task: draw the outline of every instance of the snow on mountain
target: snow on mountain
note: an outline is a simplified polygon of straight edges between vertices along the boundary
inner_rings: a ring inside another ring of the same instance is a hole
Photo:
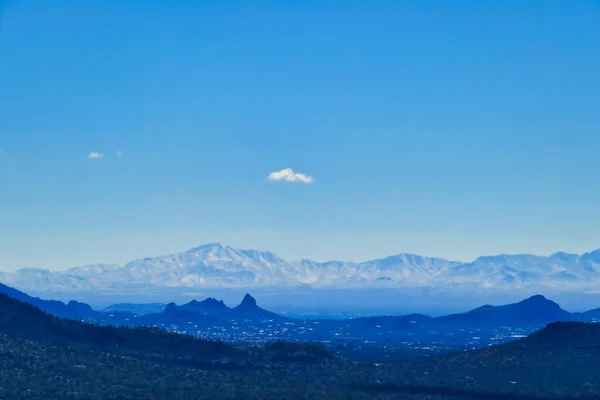
[[[509,288],[522,288],[532,286],[551,287],[560,285],[564,288],[575,286],[587,285],[590,281],[598,279],[599,275],[595,269],[590,263],[585,261],[583,256],[559,252],[547,257],[526,254],[489,256],[481,257],[470,263],[459,265],[452,270],[453,283],[465,283],[480,282],[484,287]]]
[[[9,273],[0,273],[0,281],[23,290],[39,291],[103,291],[160,288],[207,288],[271,286],[280,287],[294,287],[304,285],[316,287],[400,287],[421,286],[438,287],[446,285],[473,285],[485,288],[509,289],[532,287],[567,289],[590,287],[597,284],[600,274],[600,250],[580,255],[559,252],[547,257],[531,255],[502,255],[481,257],[470,263],[461,263],[442,259],[409,254],[400,254],[361,263],[338,261],[320,262],[305,260],[292,262],[281,259],[272,253],[253,250],[240,250],[218,243],[213,243],[191,249],[185,252],[165,256],[135,260],[124,265],[100,264],[72,268],[65,271],[50,271],[38,269],[24,269]]]
[[[410,254],[399,254],[385,258],[362,263],[359,266],[360,275],[368,279],[374,277],[378,278],[382,277],[390,279],[397,282],[418,283],[424,284],[442,275],[450,273],[452,268],[461,264],[459,263],[437,258],[426,257]]]
[[[579,260],[586,270],[590,272],[600,272],[600,249],[595,251],[583,254]]]

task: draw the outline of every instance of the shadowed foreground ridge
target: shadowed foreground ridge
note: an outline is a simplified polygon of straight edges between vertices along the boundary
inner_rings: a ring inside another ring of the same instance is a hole
[[[31,340],[41,341],[53,344],[99,351],[118,351],[122,353],[143,354],[151,350],[150,354],[166,356],[174,360],[208,360],[212,361],[223,357],[233,355],[239,351],[224,343],[197,339],[190,336],[178,335],[162,330],[139,327],[135,328],[119,328],[111,326],[98,326],[52,316],[29,304],[10,298],[4,294],[0,294],[0,334]]]
[[[271,399],[516,399],[531,400],[544,398],[565,399],[592,399],[600,397],[600,325],[575,322],[554,323],[522,340],[486,349],[378,365],[346,361],[332,355],[321,347],[297,343],[275,342],[262,347],[239,349],[220,343],[144,328],[102,327],[58,318],[45,313],[35,307],[0,294],[0,398],[68,399]]]

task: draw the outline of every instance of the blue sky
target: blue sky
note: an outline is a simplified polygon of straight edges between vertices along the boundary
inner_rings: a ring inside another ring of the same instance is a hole
[[[207,242],[225,242],[237,247],[267,248],[286,258],[363,260],[405,251],[466,261],[483,254],[526,252],[545,254],[560,250],[582,252],[600,247],[599,176],[600,163],[600,3],[593,1],[234,1],[127,1],[0,1],[0,271],[25,267],[64,268],[85,263],[116,262],[179,251]],[[287,168],[312,178],[312,183],[267,180],[268,174]],[[92,151],[103,157],[88,159]]]

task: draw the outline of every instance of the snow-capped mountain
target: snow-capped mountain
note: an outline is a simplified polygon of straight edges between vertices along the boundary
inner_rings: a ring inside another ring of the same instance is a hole
[[[253,250],[240,250],[218,243],[213,243],[194,248],[185,252],[160,257],[139,259],[123,265],[99,264],[72,268],[65,271],[50,271],[38,269],[24,269],[11,273],[0,273],[0,281],[23,290],[39,291],[103,291],[148,288],[215,288],[238,287],[295,287],[305,285],[316,287],[400,287],[423,286],[436,287],[452,285],[475,285],[480,287],[504,289],[534,287],[572,289],[594,287],[600,280],[600,250],[582,255],[557,253],[547,257],[531,255],[502,255],[481,257],[469,264],[410,254],[402,254],[360,263],[339,261],[319,262],[308,260],[293,262],[282,259],[272,253]]]
[[[462,264],[452,269],[453,282],[462,283],[480,282],[483,287],[500,287],[505,286],[519,288],[530,286],[541,286],[551,287],[559,285],[564,289],[581,287],[586,286],[600,278],[600,252],[597,251],[598,256],[594,256],[594,253],[587,253],[583,255],[571,254],[560,252],[547,257],[526,254],[520,255],[504,255],[480,257],[471,263]]]

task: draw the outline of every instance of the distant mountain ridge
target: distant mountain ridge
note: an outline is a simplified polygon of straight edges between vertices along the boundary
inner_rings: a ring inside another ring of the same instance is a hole
[[[510,325],[521,326],[525,324],[536,326],[543,326],[554,322],[561,321],[580,320],[579,314],[572,314],[560,307],[560,305],[548,299],[541,295],[536,295],[517,303],[498,306],[486,305],[464,313],[438,317],[437,320],[443,322],[458,322],[466,324],[495,326]]]
[[[202,301],[193,300],[178,307],[175,303],[168,304],[162,314],[166,316],[171,315],[178,314],[182,312],[188,313],[190,312],[205,316],[235,320],[244,319],[249,320],[264,319],[289,319],[287,318],[262,308],[257,305],[256,299],[249,294],[246,294],[240,304],[232,309],[223,303],[225,302],[212,298],[208,298]]]
[[[519,302],[497,306],[485,305],[466,312],[436,317],[431,317],[419,314],[414,314],[395,316],[379,316],[337,320],[319,319],[320,323],[329,326],[338,325],[352,328],[363,329],[372,326],[389,326],[398,329],[417,327],[439,327],[444,328],[461,326],[474,328],[489,328],[503,326],[539,328],[551,323],[563,321],[588,322],[595,322],[600,321],[600,308],[581,313],[571,313],[561,308],[559,304],[541,295],[535,295]],[[237,307],[230,308],[221,301],[211,298],[201,301],[194,300],[178,306],[174,303],[170,303],[163,312],[144,316],[131,322],[135,324],[168,325],[180,320],[186,321],[191,320],[206,325],[225,322],[240,321],[274,320],[279,321],[300,321],[271,312],[258,306],[256,300],[250,294],[246,294],[243,300]]]
[[[134,315],[127,312],[115,312],[111,315],[93,310],[88,304],[71,300],[66,304],[60,301],[54,300],[44,300],[30,296],[16,289],[0,283],[0,294],[5,295],[9,297],[34,306],[46,312],[58,317],[74,320],[92,321],[102,323],[119,323]]]
[[[174,303],[169,303],[164,310],[165,313],[170,313],[178,311],[189,311],[197,313],[203,315],[219,315],[228,311],[230,311],[230,308],[224,304],[222,300],[220,301],[214,298],[206,298],[208,299],[198,302],[197,300],[193,300],[190,302],[181,306],[178,306]]]
[[[0,285],[0,294],[34,305],[49,313],[70,319],[81,320],[102,325],[127,326],[133,327],[152,326],[176,332],[218,338],[225,332],[225,337],[238,340],[254,340],[258,337],[268,337],[303,341],[320,340],[335,340],[343,338],[377,341],[385,340],[398,342],[418,340],[425,342],[435,342],[449,340],[451,344],[471,339],[463,336],[473,330],[499,333],[497,329],[517,329],[527,332],[532,332],[550,323],[562,321],[599,322],[600,310],[596,309],[581,313],[570,313],[542,295],[535,295],[517,303],[497,306],[485,305],[464,313],[436,317],[414,314],[395,316],[381,316],[340,320],[325,319],[313,320],[292,319],[261,308],[250,294],[246,294],[240,304],[231,308],[222,301],[210,297],[202,301],[193,300],[181,306],[171,302],[160,312],[142,315],[111,311],[107,312],[94,311],[88,304],[73,302],[65,303],[38,299],[4,285]],[[450,339],[444,335],[449,332],[461,336]]]
[[[268,251],[240,250],[218,243],[212,243],[194,248],[184,252],[160,257],[139,259],[123,265],[101,264],[77,267],[62,271],[51,271],[39,269],[24,269],[9,273],[0,273],[0,281],[26,291],[76,292],[81,291],[107,292],[132,289],[139,291],[172,288],[294,287],[300,286],[349,288],[364,287],[455,287],[459,285],[504,290],[530,288],[551,289],[568,291],[597,288],[600,281],[600,250],[579,255],[560,252],[547,256],[527,255],[502,255],[481,257],[469,263],[465,263],[411,254],[399,254],[380,259],[358,263],[341,261],[318,262],[310,260],[287,261]]]
[[[168,304],[158,303],[139,304],[127,303],[119,303],[108,306],[101,310],[104,313],[122,312],[129,313],[137,315],[143,315],[162,312]]]

